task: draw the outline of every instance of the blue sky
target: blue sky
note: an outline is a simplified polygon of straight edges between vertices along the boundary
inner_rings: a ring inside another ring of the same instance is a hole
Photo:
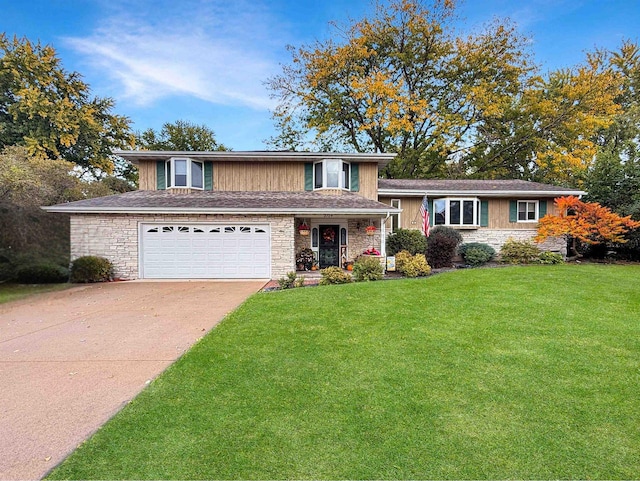
[[[37,0],[23,1],[1,0],[0,29],[9,35],[25,36],[54,46],[67,70],[81,72],[95,96],[115,98],[117,113],[128,116],[133,122],[133,130],[159,129],[163,123],[184,120],[209,126],[216,134],[217,140],[236,150],[264,150],[263,141],[275,133],[269,110],[274,104],[262,82],[280,72],[280,64],[289,62],[286,44],[297,46],[328,38],[333,31],[328,22],[333,20],[344,23],[350,18],[359,19],[373,10],[369,0],[88,0]],[[521,32],[531,38],[531,52],[543,71],[576,65],[584,59],[584,52],[599,48],[617,48],[623,39],[640,41],[640,0],[466,0],[459,4],[460,28],[467,31],[477,30],[495,17],[509,17]]]

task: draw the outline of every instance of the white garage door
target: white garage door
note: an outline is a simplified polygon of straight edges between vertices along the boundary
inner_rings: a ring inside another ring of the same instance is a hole
[[[234,224],[141,224],[141,277],[148,278],[270,278],[270,231],[268,225]]]

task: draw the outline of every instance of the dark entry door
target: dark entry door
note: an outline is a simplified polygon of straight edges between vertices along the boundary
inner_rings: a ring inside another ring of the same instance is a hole
[[[319,246],[319,265],[320,269],[332,266],[339,266],[340,260],[339,225],[320,225],[319,228],[320,233]]]

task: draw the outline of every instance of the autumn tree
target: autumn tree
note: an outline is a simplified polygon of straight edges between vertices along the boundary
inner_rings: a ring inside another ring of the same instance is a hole
[[[479,34],[462,37],[453,35],[454,1],[436,0],[430,7],[417,0],[394,0],[387,6],[378,3],[374,16],[335,30],[342,37],[297,48],[290,47],[292,62],[284,67],[282,74],[270,79],[267,83],[278,103],[274,115],[285,137],[271,143],[282,146],[288,139],[299,140],[287,127],[302,128],[315,132],[317,141],[356,151],[396,152],[398,157],[388,168],[388,175],[399,177],[436,177],[447,175],[448,163],[457,159],[482,123],[494,118],[500,118],[519,92],[531,69],[525,50],[525,41],[510,25],[495,22]]]
[[[112,99],[92,97],[88,86],[77,72],[66,72],[53,47],[32,42],[25,38],[9,38],[4,34],[0,34],[0,148],[13,145],[25,146],[29,154],[39,158],[67,160],[90,172],[110,173],[113,169],[112,149],[131,147],[133,138],[129,130],[129,119],[113,113],[114,103]]]
[[[140,148],[144,150],[183,151],[225,151],[229,149],[216,141],[214,132],[205,125],[197,125],[187,121],[179,120],[173,123],[165,123],[159,132],[152,129],[148,129],[136,136],[136,145]]]
[[[608,243],[626,243],[625,234],[630,230],[640,228],[640,222],[633,221],[629,215],[624,217],[614,213],[608,208],[592,202],[584,202],[574,195],[555,199],[557,215],[548,214],[540,219],[537,236],[535,238],[535,242],[541,242],[550,237],[563,237],[573,242],[573,250],[576,251],[576,242],[580,242],[588,245]]]

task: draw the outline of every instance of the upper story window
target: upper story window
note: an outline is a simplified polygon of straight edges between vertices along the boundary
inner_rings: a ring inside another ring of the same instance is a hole
[[[481,223],[479,222],[480,214],[480,201],[476,198],[444,198],[442,199],[435,199],[433,202],[434,225],[467,226],[477,226]]]
[[[539,218],[539,201],[523,200],[517,202],[517,222],[537,222]]]
[[[203,189],[204,185],[204,167],[203,162],[182,158],[173,158],[165,162],[167,188],[186,188]]]
[[[330,188],[350,190],[350,172],[351,168],[350,164],[339,159],[325,159],[314,163],[314,177],[313,181],[314,189]]]

